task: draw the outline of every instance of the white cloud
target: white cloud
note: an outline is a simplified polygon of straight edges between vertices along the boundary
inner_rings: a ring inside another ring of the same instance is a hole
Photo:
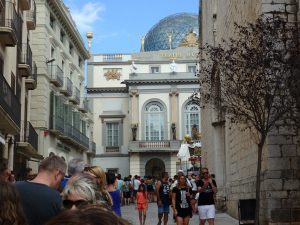
[[[98,3],[88,2],[81,7],[80,8],[76,7],[75,8],[71,7],[71,13],[72,17],[76,24],[78,29],[81,33],[84,33],[88,31],[93,31],[93,24],[99,20],[101,19],[100,14],[100,13],[104,11],[104,7]]]

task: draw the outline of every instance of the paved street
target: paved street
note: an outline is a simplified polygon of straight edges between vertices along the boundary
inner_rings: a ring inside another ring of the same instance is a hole
[[[129,205],[131,206],[123,206],[121,210],[122,210],[122,213],[123,217],[133,223],[133,225],[139,225],[138,213],[134,206],[134,204]],[[158,220],[157,217],[157,208],[156,203],[150,203],[149,206],[148,213],[147,211],[146,225],[156,225]],[[216,218],[215,225],[237,225],[238,221],[229,216],[225,213],[217,213]],[[198,225],[199,223],[199,219],[198,215],[194,215],[190,222],[190,225]],[[171,215],[169,215],[169,225],[174,225],[173,218],[172,220]]]

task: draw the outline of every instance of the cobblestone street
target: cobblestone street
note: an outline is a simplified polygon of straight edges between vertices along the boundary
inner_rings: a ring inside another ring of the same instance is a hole
[[[136,209],[135,208],[134,204],[129,205],[131,206],[123,206],[121,210],[122,210],[122,217],[128,220],[134,224],[132,225],[139,225],[138,213]],[[156,203],[150,203],[148,208],[146,221],[146,225],[156,225],[158,221],[157,216],[157,208]],[[217,212],[216,217],[215,225],[237,225],[238,221],[224,213],[218,213]],[[199,219],[198,215],[194,215],[190,221],[189,225],[198,225],[199,223]],[[172,213],[170,213],[169,216],[169,220],[168,224],[170,225],[174,225],[175,224],[172,218]]]

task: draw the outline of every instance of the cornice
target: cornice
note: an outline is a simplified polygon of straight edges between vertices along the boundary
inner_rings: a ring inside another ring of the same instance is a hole
[[[90,55],[87,49],[85,48],[84,43],[76,27],[70,19],[66,13],[64,8],[63,7],[62,3],[58,0],[48,0],[48,3],[49,5],[56,14],[56,15],[60,20],[64,26],[67,30],[70,36],[70,38],[74,43],[84,58],[85,59],[89,59],[90,57]]]
[[[128,93],[128,91],[127,87],[110,87],[106,88],[87,88],[87,92],[88,94],[99,93]]]
[[[164,84],[198,84],[199,82],[199,80],[197,79],[186,79],[182,80],[178,79],[170,80],[163,80],[159,79],[161,80],[125,80],[122,82],[121,82],[122,84],[131,85],[150,85],[157,84],[155,85]]]

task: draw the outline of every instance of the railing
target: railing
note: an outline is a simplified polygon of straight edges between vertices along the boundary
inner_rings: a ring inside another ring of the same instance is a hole
[[[59,131],[60,133],[64,133],[64,118],[60,116],[56,115],[54,115],[50,118],[52,119],[50,129],[54,130],[55,131]]]
[[[36,26],[36,4],[34,0],[33,0],[31,6],[30,10],[26,11],[27,25],[28,29],[34,29]]]
[[[57,86],[60,87],[62,87],[64,83],[63,82],[63,70],[57,65],[49,65],[48,67],[48,71],[50,75],[50,82],[51,82]]]
[[[81,133],[81,145],[82,143],[84,147],[85,146],[87,148],[89,148],[89,139],[86,135]]]
[[[21,105],[18,99],[2,74],[0,74],[0,105],[4,110],[11,118],[15,123],[18,127],[20,127],[21,109]],[[2,117],[1,120],[3,119]]]
[[[30,122],[27,122],[25,138],[25,141],[29,143],[33,146],[35,150],[38,150],[38,135]]]
[[[65,123],[64,125],[64,129],[65,133],[64,131],[65,136],[68,136],[66,137],[72,138],[73,136],[73,132],[72,125],[68,123]]]
[[[5,8],[5,0],[0,0],[0,10],[1,10]]]
[[[92,141],[90,143],[90,148],[95,154],[96,150],[96,143]]]
[[[75,95],[74,94],[76,102],[79,104],[80,102],[80,90],[79,89],[75,87],[74,89]]]
[[[139,148],[152,148],[150,149],[157,148],[170,148],[170,141],[139,141]]]
[[[32,78],[36,83],[37,81],[37,67],[35,62],[33,62],[32,77]]]
[[[81,143],[81,132],[77,129],[74,127],[72,127],[72,134],[71,138],[77,142],[77,143]]]
[[[118,61],[122,61],[122,54],[106,54],[104,55],[103,56],[103,61],[105,62]]]
[[[25,64],[29,65],[30,69],[32,69],[32,51],[30,46],[29,43],[23,43],[22,46],[22,54],[20,56],[20,64]]]
[[[64,84],[62,89],[61,92],[68,96],[72,96],[73,92],[73,85],[71,79],[67,77],[65,77]]]
[[[112,152],[119,152],[120,150],[119,151],[119,146],[106,146],[106,151],[107,153]]]

